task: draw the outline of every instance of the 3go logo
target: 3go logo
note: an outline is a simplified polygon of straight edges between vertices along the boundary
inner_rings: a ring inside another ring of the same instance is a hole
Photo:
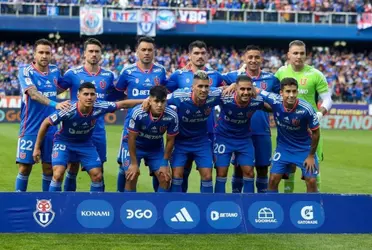
[[[155,225],[158,216],[156,207],[150,202],[145,200],[132,200],[123,204],[120,210],[120,217],[124,225],[129,228],[136,229],[147,229],[152,227]]]

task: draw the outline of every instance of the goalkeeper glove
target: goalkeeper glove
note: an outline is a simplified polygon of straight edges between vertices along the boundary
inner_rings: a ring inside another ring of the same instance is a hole
[[[318,120],[319,121],[323,118],[323,114],[324,113],[320,112],[315,113],[317,114]]]
[[[245,72],[246,70],[247,65],[244,63],[238,70],[238,74],[241,74]]]

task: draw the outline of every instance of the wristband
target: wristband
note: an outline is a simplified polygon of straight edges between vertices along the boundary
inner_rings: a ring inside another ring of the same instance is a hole
[[[167,159],[163,159],[161,162],[161,166],[165,166],[168,167],[168,163],[169,164]]]
[[[50,101],[49,106],[56,108],[57,104],[58,103],[54,101]]]

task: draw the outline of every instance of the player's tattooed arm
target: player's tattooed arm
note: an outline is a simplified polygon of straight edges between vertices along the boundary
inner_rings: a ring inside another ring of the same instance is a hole
[[[34,161],[39,164],[41,152],[41,148],[42,142],[48,130],[51,125],[50,120],[49,122],[49,117],[45,119],[44,120],[41,125],[38,133],[34,149],[33,154]]]
[[[54,107],[59,110],[66,110],[70,108],[70,102],[68,101],[66,101],[59,103],[53,101],[44,96],[37,91],[36,87],[32,87],[27,90],[27,94],[29,95],[31,99],[40,103],[44,105],[50,106]]]

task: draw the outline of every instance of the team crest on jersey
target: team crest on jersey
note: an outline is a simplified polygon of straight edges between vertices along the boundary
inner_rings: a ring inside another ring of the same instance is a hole
[[[209,77],[209,85],[211,86],[213,82],[212,78]]]
[[[160,81],[159,77],[156,76],[154,79],[154,82],[157,87],[160,83]]]
[[[160,133],[165,133],[166,129],[167,131],[167,126],[160,126],[159,129]]]
[[[94,119],[95,120],[91,120],[91,126],[94,126],[96,124],[96,120]]]
[[[264,90],[268,89],[267,88],[267,83],[264,81],[262,81],[260,85],[260,88]]]
[[[54,84],[57,85],[58,85],[58,81],[56,77],[54,77],[53,80]]]
[[[57,158],[58,156],[58,151],[54,151],[52,155],[53,158]]]
[[[101,89],[105,89],[106,87],[106,82],[103,80],[102,79],[99,83]]]
[[[128,167],[130,164],[129,160],[125,160],[124,165],[126,167]]]
[[[307,78],[303,78],[301,79],[300,80],[300,84],[304,86],[305,85],[307,84]]]
[[[204,113],[205,115],[209,115],[211,112],[211,108],[210,107],[206,109],[205,108]]]
[[[26,157],[26,153],[22,152],[19,154],[19,158],[21,159],[25,159]]]
[[[52,205],[51,200],[37,200],[36,209],[36,210],[33,214],[35,220],[40,226],[45,227],[46,227],[51,224],[55,217],[55,213],[52,209]]]
[[[297,126],[301,125],[300,124],[300,120],[296,118],[292,119],[292,125]]]

